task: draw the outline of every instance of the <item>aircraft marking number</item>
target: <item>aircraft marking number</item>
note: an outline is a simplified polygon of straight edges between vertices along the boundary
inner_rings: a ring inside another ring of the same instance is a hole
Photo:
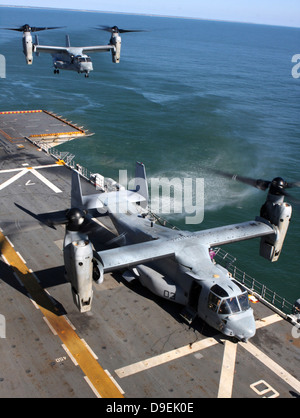
[[[176,292],[169,292],[168,290],[164,290],[163,296],[166,298],[170,299],[171,300],[175,300]]]

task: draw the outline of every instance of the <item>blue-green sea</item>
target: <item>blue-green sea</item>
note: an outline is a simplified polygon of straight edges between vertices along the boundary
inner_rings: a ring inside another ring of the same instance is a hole
[[[45,54],[35,57],[33,66],[27,66],[22,51],[22,33],[0,30],[0,53],[6,58],[6,78],[0,78],[0,111],[8,110],[43,109],[52,111],[89,129],[95,135],[62,145],[59,149],[75,155],[76,162],[107,177],[118,178],[120,168],[133,174],[135,161],[141,161],[146,165],[148,177],[189,178],[204,178],[205,192],[204,198],[205,208],[204,221],[199,225],[184,225],[184,215],[168,215],[169,220],[184,229],[196,230],[251,220],[258,214],[266,196],[264,192],[216,177],[209,171],[210,167],[256,178],[271,179],[280,175],[288,181],[300,181],[300,78],[292,77],[292,57],[300,52],[300,28],[294,28],[174,18],[73,11],[0,7],[0,27],[20,26],[27,23],[32,26],[63,26],[63,28],[39,33],[40,44],[65,46],[65,35],[69,33],[72,46],[105,44],[109,43],[109,33],[94,29],[97,25],[116,26],[125,29],[142,29],[146,32],[122,34],[122,51],[120,64],[113,64],[109,53],[92,54],[94,70],[87,79],[74,72],[62,71],[57,76],[53,72],[51,55]],[[278,263],[270,263],[258,256],[259,240],[254,240],[227,246],[227,250],[238,259],[237,264],[249,274],[293,303],[300,295],[300,210],[295,210],[283,251]],[[300,189],[290,191],[300,199]]]

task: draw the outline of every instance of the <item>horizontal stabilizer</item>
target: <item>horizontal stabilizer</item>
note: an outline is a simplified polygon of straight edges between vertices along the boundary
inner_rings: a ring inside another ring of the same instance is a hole
[[[135,203],[142,202],[146,199],[138,193],[133,191],[125,190],[116,191],[112,192],[95,194],[84,196],[82,196],[82,203],[86,209],[94,209],[107,207],[113,211],[114,208],[118,209],[119,205],[125,202]]]

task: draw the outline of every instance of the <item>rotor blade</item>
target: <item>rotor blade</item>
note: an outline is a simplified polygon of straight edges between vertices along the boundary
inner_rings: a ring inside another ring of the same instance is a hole
[[[26,24],[26,25],[21,26],[17,28],[2,28],[2,29],[15,31],[22,32],[28,31],[29,32],[35,32],[39,31],[55,29],[62,28],[64,27],[30,27],[30,26]]]
[[[119,33],[123,33],[138,32],[146,32],[146,30],[131,30],[119,29]]]
[[[61,27],[32,27],[31,30],[33,32],[48,30],[63,28]]]
[[[82,225],[80,227],[80,232],[89,235],[94,233],[96,234],[99,229],[104,228],[102,227],[90,218],[88,216],[84,221]]]
[[[100,27],[96,27],[95,29],[105,31],[112,33],[114,29],[117,31],[118,31],[118,28],[117,27],[113,27],[105,26],[101,25]]]
[[[26,213],[35,219],[42,224],[43,224],[52,228],[55,229],[54,225],[58,225],[67,223],[68,221],[66,217],[66,210],[64,210],[53,212],[40,214],[36,214],[16,203],[15,202],[15,206],[16,206],[24,212]]]
[[[21,28],[1,28],[5,30],[9,30],[23,32],[23,29]]]
[[[271,181],[264,180],[260,179],[255,179],[247,177],[241,176],[236,175],[224,172],[220,170],[210,169],[210,170],[216,174],[226,178],[240,182],[251,186],[264,191],[268,189],[271,183]]]
[[[291,182],[287,183],[287,186],[285,187],[290,188],[296,188],[294,187],[299,188],[300,186],[300,181],[296,182]]]
[[[79,172],[73,171],[72,175],[72,179],[71,198],[71,208],[76,207],[81,209],[85,208],[84,207],[82,200],[82,191]]]
[[[299,211],[300,207],[300,200],[298,199],[297,199],[285,191],[282,191],[282,194],[286,197],[288,198],[289,203],[290,203],[294,206],[296,206]]]
[[[120,29],[116,26],[111,27],[107,26],[105,26],[101,25],[101,26],[96,28],[96,29],[106,31],[112,33],[121,33],[138,32],[146,32],[146,30],[132,30]]]

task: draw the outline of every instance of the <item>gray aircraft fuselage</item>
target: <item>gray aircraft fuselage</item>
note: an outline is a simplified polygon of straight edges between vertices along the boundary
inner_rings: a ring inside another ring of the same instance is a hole
[[[125,238],[124,245],[129,245],[171,237],[178,242],[182,239],[182,247],[178,256],[165,258],[137,265],[133,270],[138,280],[153,293],[163,298],[189,307],[203,320],[214,328],[219,330],[226,335],[234,336],[241,340],[247,340],[255,335],[256,329],[252,310],[246,302],[243,309],[237,308],[233,314],[229,307],[222,315],[220,308],[225,300],[246,294],[236,282],[232,280],[227,270],[212,261],[207,247],[196,242],[193,235],[189,232],[172,230],[154,223],[146,218],[140,217],[135,214],[130,215],[126,214],[109,214],[120,236]],[[212,294],[212,289],[216,285],[224,290],[223,296]],[[212,305],[213,297],[218,305]],[[184,261],[179,264],[178,259],[179,258]]]
[[[52,54],[53,61],[53,65],[55,69],[68,70],[75,71],[81,73],[89,74],[89,72],[93,71],[93,67],[91,58],[87,54],[82,54],[75,48],[71,49],[70,47],[69,53],[60,53]]]

